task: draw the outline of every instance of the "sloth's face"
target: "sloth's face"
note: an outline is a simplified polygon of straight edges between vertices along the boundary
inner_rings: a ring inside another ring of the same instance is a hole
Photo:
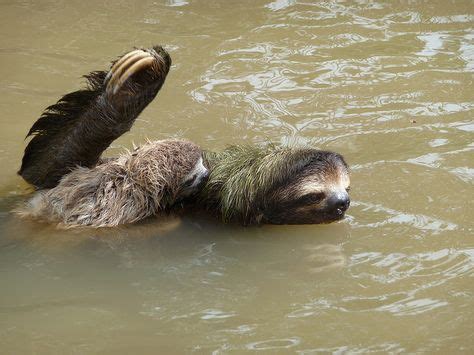
[[[207,180],[209,175],[209,171],[203,164],[203,160],[201,156],[193,168],[184,178],[182,182],[181,187],[179,194],[179,199],[181,200],[191,196],[201,190]]]
[[[308,224],[327,223],[342,219],[350,204],[349,192],[350,186],[349,172],[346,164],[339,154],[328,152],[321,159],[313,162],[306,167],[291,181],[278,188],[272,192],[263,213],[263,218],[267,223],[280,224]]]

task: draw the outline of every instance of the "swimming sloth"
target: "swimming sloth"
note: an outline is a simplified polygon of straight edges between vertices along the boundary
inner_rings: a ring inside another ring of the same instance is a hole
[[[191,142],[172,140],[150,142],[118,158],[101,159],[101,155],[111,142],[130,129],[137,116],[156,95],[163,84],[171,64],[170,56],[161,46],[150,49],[137,49],[126,54],[114,63],[108,72],[98,71],[87,74],[88,88],[66,95],[47,109],[27,134],[33,137],[26,148],[19,174],[27,181],[39,189],[28,203],[20,210],[22,215],[59,223],[64,226],[87,225],[97,227],[132,223],[165,210],[176,208],[206,210],[217,215],[225,222],[237,222],[245,225],[262,223],[287,224],[326,223],[342,219],[350,203],[348,192],[350,183],[348,167],[342,156],[336,153],[308,148],[282,147],[268,145],[259,147],[245,146],[231,146],[221,152],[203,152]]]

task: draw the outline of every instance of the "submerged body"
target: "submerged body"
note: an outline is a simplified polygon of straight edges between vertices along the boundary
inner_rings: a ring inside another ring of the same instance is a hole
[[[219,216],[225,222],[235,221],[245,225],[263,223],[286,224],[326,223],[341,219],[349,206],[349,174],[347,165],[340,154],[308,148],[232,146],[221,152],[204,152],[205,168],[202,164],[200,148],[189,142],[183,142],[180,149],[163,149],[162,141],[153,142],[119,158],[100,161],[101,154],[115,138],[129,130],[137,116],[156,95],[163,84],[171,64],[170,56],[160,46],[147,50],[133,50],[114,62],[109,72],[93,72],[88,76],[89,88],[66,95],[56,105],[50,106],[30,130],[29,134],[34,136],[26,149],[19,174],[41,190],[23,209],[21,214],[59,223],[65,226],[88,225],[98,227],[135,222],[169,208],[187,196],[186,203],[196,208],[211,211]],[[141,175],[136,172],[149,169],[152,173]]]
[[[109,160],[92,168],[79,167],[66,174],[55,188],[40,191],[22,208],[17,211],[22,215],[55,223],[62,227],[88,226],[99,227],[111,227],[135,222],[169,209],[175,202],[197,191],[207,176],[207,169],[203,166],[200,148],[191,142],[180,140],[165,140],[150,142],[133,151]]]

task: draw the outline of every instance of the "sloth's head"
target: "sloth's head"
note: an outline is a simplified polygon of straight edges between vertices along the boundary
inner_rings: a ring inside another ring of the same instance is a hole
[[[350,204],[349,191],[350,186],[349,169],[342,156],[336,153],[324,151],[314,151],[310,160],[293,175],[284,181],[267,194],[266,202],[262,212],[264,222],[278,224],[303,224],[326,223],[342,219]]]
[[[269,223],[276,224],[303,224],[326,223],[341,219],[349,206],[348,188],[350,183],[348,167],[342,156],[336,153],[301,147],[278,147],[271,144],[263,147],[241,146],[232,146],[219,153],[205,152],[205,159],[211,171],[208,181],[199,196],[201,203],[205,203],[208,208],[215,208],[219,210],[224,221],[238,221],[244,224]]]

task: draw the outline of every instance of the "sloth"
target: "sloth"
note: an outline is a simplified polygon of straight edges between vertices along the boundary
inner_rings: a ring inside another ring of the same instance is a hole
[[[342,219],[350,204],[349,191],[350,180],[348,166],[340,154],[306,147],[252,146],[231,146],[220,152],[203,151],[191,142],[171,140],[150,142],[118,158],[105,159],[100,156],[111,142],[130,129],[135,119],[157,94],[163,84],[171,66],[171,57],[162,47],[156,46],[150,49],[135,49],[113,62],[109,71],[97,71],[85,76],[88,81],[88,88],[65,95],[54,105],[50,106],[34,124],[27,135],[33,137],[26,148],[19,174],[39,190],[21,210],[19,214],[59,223],[64,226],[88,225],[96,227],[116,225],[135,222],[164,210],[205,210],[218,216],[225,222],[235,222],[245,225],[266,223],[275,224],[302,224],[327,223]]]

